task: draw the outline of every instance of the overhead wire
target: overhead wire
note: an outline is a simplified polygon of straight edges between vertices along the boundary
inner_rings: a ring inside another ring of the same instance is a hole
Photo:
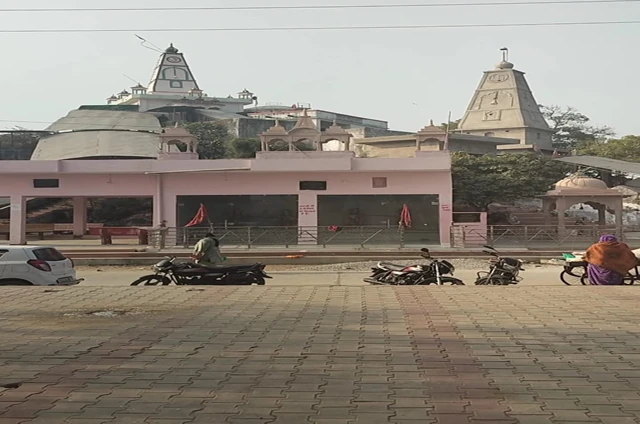
[[[376,25],[354,26],[331,26],[309,27],[255,27],[251,28],[243,27],[217,28],[191,28],[187,27],[179,28],[82,28],[56,29],[0,29],[0,33],[9,34],[24,34],[29,33],[33,34],[48,33],[60,34],[65,33],[108,33],[141,32],[172,33],[185,32],[268,32],[285,31],[289,32],[298,31],[347,31],[370,30],[405,30],[428,29],[451,29],[474,28],[502,28],[525,27],[550,27],[583,26],[628,25],[640,24],[640,20],[625,20],[621,21],[544,22],[468,24],[442,24],[420,25]]]
[[[331,5],[288,5],[244,6],[190,6],[168,7],[110,7],[90,8],[78,7],[56,8],[8,8],[0,9],[0,12],[19,12],[23,13],[34,12],[44,13],[67,12],[90,12],[94,11],[107,12],[158,12],[181,11],[247,11],[270,10],[309,10],[332,9],[374,9],[425,8],[478,7],[505,6],[540,5],[573,5],[596,4],[629,3],[638,3],[640,0],[551,0],[545,1],[531,0],[510,1],[461,2],[451,3],[421,3],[342,5],[337,4]]]

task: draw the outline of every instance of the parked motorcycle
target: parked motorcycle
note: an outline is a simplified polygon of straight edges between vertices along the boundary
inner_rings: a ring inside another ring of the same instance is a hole
[[[465,285],[462,281],[451,276],[454,274],[455,268],[451,263],[445,260],[438,260],[431,257],[428,249],[422,248],[420,254],[423,258],[429,260],[429,263],[422,265],[418,264],[409,266],[395,264],[387,262],[379,262],[376,267],[372,268],[372,275],[363,281],[368,283],[379,285],[443,285],[447,284],[456,285]]]
[[[223,266],[209,267],[191,262],[176,262],[175,256],[159,262],[153,266],[154,274],[145,275],[134,281],[130,286],[146,285],[144,286],[168,285],[172,284],[181,285],[265,285],[265,279],[273,278],[265,273],[265,265],[257,263],[252,265],[242,266]]]
[[[517,259],[505,257],[501,257],[496,249],[489,245],[485,245],[483,251],[491,256],[489,272],[478,272],[475,285],[514,285],[519,283],[522,279],[519,275],[519,271],[524,271],[523,265],[523,261]]]

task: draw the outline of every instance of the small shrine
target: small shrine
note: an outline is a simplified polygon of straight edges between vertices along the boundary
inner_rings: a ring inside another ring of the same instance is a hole
[[[325,131],[320,131],[305,109],[304,113],[299,119],[293,129],[287,131],[277,120],[274,126],[260,135],[262,151],[269,151],[272,144],[279,142],[283,142],[287,144],[290,151],[298,150],[295,145],[296,143],[307,142],[314,146],[316,151],[323,151],[323,146],[327,143],[335,141],[343,148],[339,150],[350,151],[350,145],[351,135],[334,121],[333,125]]]
[[[551,225],[553,211],[557,211],[558,223],[558,232],[562,234],[566,233],[566,221],[565,212],[572,206],[578,204],[587,204],[598,211],[598,221],[597,225],[602,227],[606,225],[606,211],[614,212],[616,229],[621,229],[623,222],[623,202],[624,194],[617,190],[610,188],[601,180],[579,174],[575,174],[555,183],[554,189],[541,196],[543,201],[543,210],[547,225]]]

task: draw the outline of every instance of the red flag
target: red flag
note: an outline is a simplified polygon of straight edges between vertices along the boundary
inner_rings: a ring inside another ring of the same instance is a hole
[[[411,215],[407,204],[403,204],[403,205],[400,218],[399,226],[405,228],[411,228],[412,222]]]
[[[187,224],[186,223],[185,227],[192,227],[201,224],[206,220],[208,219],[208,216],[207,211],[204,205],[205,204],[200,204],[200,206],[197,213],[193,219]]]

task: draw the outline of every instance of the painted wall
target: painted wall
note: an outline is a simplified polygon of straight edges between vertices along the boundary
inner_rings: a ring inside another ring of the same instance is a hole
[[[411,195],[434,194],[439,196],[440,241],[445,245],[449,243],[449,228],[451,224],[452,194],[449,155],[443,152],[417,152],[415,158],[373,159],[354,158],[352,152],[261,152],[256,160],[182,160],[160,161],[153,160],[27,161],[0,161],[0,177],[3,183],[0,189],[0,197],[11,197],[12,234],[11,239],[18,244],[24,239],[24,201],[29,197],[154,197],[154,221],[156,225],[165,220],[168,226],[176,226],[177,196],[290,194],[298,196],[299,204],[305,210],[299,210],[298,222],[300,226],[317,226],[318,195],[351,195],[362,194],[377,195],[406,194]],[[299,183],[304,180],[327,181],[327,191],[299,191]],[[59,188],[34,188],[34,179],[59,179]],[[373,188],[373,177],[387,177],[387,185],[383,188]]]

